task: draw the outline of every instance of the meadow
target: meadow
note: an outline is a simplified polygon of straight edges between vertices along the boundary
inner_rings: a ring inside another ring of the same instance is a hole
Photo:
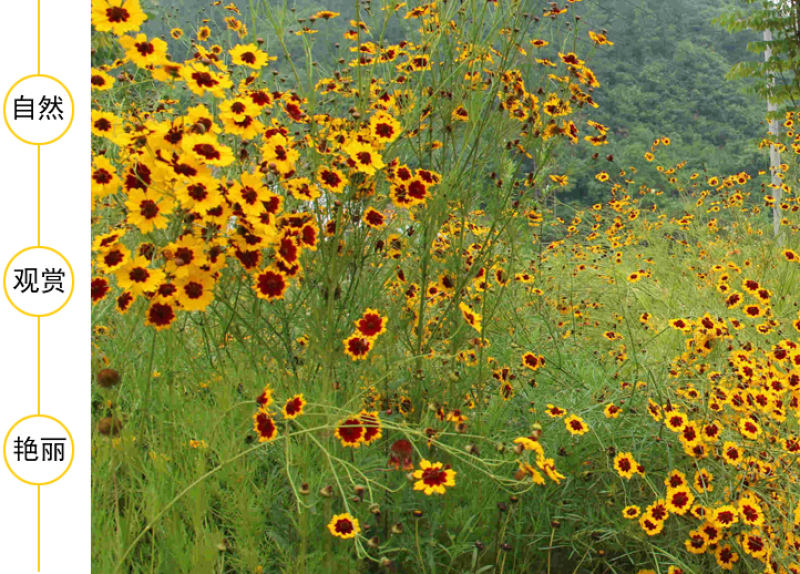
[[[592,55],[613,48],[614,38],[586,27],[564,6],[525,0],[360,3],[329,67],[314,36],[342,16],[332,10],[301,15],[279,2],[213,3],[207,21],[195,29],[172,28],[164,40],[139,31],[158,8],[145,12],[137,0],[94,0],[92,85],[93,333],[92,554],[98,573],[585,573],[679,574],[714,571],[800,573],[800,218],[797,113],[784,114],[780,140],[763,139],[783,151],[781,167],[726,174],[700,170],[693,158],[667,163],[677,152],[667,135],[654,140],[637,167],[615,161],[608,127],[592,119],[602,81],[590,69]],[[605,199],[591,206],[565,200],[570,149],[587,147],[594,180],[605,187]],[[397,20],[409,36],[392,44],[383,38]],[[656,166],[656,178],[640,181],[639,170]],[[304,57],[291,57],[298,41]]]

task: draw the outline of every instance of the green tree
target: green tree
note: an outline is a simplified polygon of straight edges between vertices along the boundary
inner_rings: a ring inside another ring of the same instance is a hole
[[[779,112],[788,107],[797,108],[800,101],[800,0],[740,0],[743,6],[728,12],[718,18],[718,23],[735,33],[751,30],[763,33],[762,39],[748,42],[748,51],[762,53],[768,49],[771,53],[768,61],[749,61],[736,63],[727,75],[731,79],[746,78],[754,80],[751,90],[762,98],[767,99],[776,104]]]

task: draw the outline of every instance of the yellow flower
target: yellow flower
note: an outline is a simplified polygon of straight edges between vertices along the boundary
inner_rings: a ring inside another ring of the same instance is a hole
[[[159,269],[152,269],[148,267],[150,263],[148,259],[142,256],[138,256],[117,271],[116,276],[118,286],[136,296],[146,292],[154,291],[160,283],[164,280],[165,276],[164,272]]]
[[[482,319],[481,315],[473,311],[466,303],[462,301],[459,305],[459,309],[461,310],[463,316],[467,323],[471,326],[479,333],[481,333],[482,327],[481,323]]]
[[[140,5],[139,0],[92,0],[91,21],[97,32],[111,32],[118,36],[130,32],[138,30],[147,18]]]
[[[210,304],[214,297],[214,281],[209,273],[200,272],[175,280],[175,285],[177,289],[176,299],[180,303],[182,308],[188,311],[202,311]]]
[[[352,167],[361,172],[371,176],[375,174],[377,170],[382,169],[385,165],[380,155],[368,144],[363,143],[356,140],[351,140],[343,149],[349,156]]]
[[[348,539],[356,537],[361,531],[359,524],[359,521],[348,513],[344,513],[342,514],[334,515],[328,525],[327,524],[328,529],[333,536],[343,539]]]
[[[119,43],[126,51],[126,57],[140,68],[146,68],[149,66],[156,66],[166,61],[167,49],[167,43],[159,38],[155,38],[148,40],[146,34],[140,33],[135,38],[130,36],[124,36],[119,39]]]
[[[105,91],[112,88],[116,80],[104,71],[95,68],[91,68],[91,87],[92,91]]]
[[[172,212],[173,204],[171,199],[167,197],[154,194],[149,194],[139,189],[135,189],[131,191],[125,204],[129,211],[127,218],[128,222],[136,226],[144,233],[148,233],[154,229],[165,229],[168,223],[165,216]]]
[[[186,65],[180,70],[180,74],[192,92],[200,97],[208,91],[218,98],[224,97],[224,90],[232,87],[232,82],[226,74],[220,74],[213,71],[204,64],[195,62]]]
[[[229,50],[233,64],[245,66],[257,70],[268,65],[268,62],[276,60],[276,57],[271,57],[266,53],[262,51],[254,44],[248,44],[246,45],[240,44]]]
[[[414,485],[414,490],[419,491],[423,491],[426,495],[430,495],[434,493],[443,494],[446,492],[446,487],[451,487],[455,486],[455,480],[456,472],[439,462],[432,463],[424,459],[420,461],[420,470],[414,471],[413,478],[417,479]]]
[[[585,434],[589,431],[588,425],[584,422],[582,418],[578,416],[573,414],[564,420],[566,428],[572,435],[577,435],[579,436]]]
[[[205,133],[207,134],[190,134],[185,136],[183,142],[183,149],[194,159],[202,163],[222,167],[230,165],[234,160],[233,152],[230,148],[219,143],[213,134]]]
[[[402,129],[398,121],[385,111],[377,111],[370,119],[370,134],[374,140],[383,144],[392,142],[400,135]]]

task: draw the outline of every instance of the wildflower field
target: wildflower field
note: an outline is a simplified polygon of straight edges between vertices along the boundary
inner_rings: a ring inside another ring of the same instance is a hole
[[[675,164],[669,136],[659,137],[634,166],[614,161],[610,129],[592,118],[603,79],[592,72],[591,61],[616,40],[573,17],[573,4],[520,0],[354,1],[356,20],[328,10],[301,14],[282,1],[214,2],[193,29],[174,27],[163,38],[146,33],[148,21],[169,22],[168,10],[134,0],[92,0],[92,149],[93,563],[96,573],[613,573],[800,572],[800,277],[799,114],[783,114],[779,139],[761,141],[763,155],[772,145],[783,153],[780,167],[710,174],[689,157]],[[563,200],[572,150],[584,149],[603,200],[591,206]],[[347,29],[332,46],[315,38],[333,24]],[[389,43],[386,31],[401,29],[405,39]]]

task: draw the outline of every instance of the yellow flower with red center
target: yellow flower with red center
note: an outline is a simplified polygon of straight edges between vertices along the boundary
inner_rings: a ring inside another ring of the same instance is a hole
[[[760,424],[756,421],[750,418],[743,418],[739,420],[738,428],[741,434],[746,438],[752,440],[757,440],[762,431]]]
[[[355,169],[370,176],[374,175],[378,169],[382,169],[385,165],[379,153],[377,153],[371,145],[353,139],[342,149],[350,158],[348,163]]]
[[[758,318],[764,316],[767,312],[768,308],[763,307],[757,304],[752,304],[743,306],[743,311],[746,316],[753,318]]]
[[[258,70],[268,65],[269,61],[273,61],[278,58],[272,57],[258,48],[256,44],[248,44],[244,45],[240,44],[229,50],[233,64],[248,67],[252,69]]]
[[[522,365],[527,368],[531,370],[535,371],[544,366],[546,361],[544,357],[540,355],[537,355],[531,352],[528,352],[522,355]]]
[[[261,408],[253,415],[254,425],[253,429],[258,435],[258,442],[270,442],[276,439],[278,435],[278,429],[271,414],[266,409]]]
[[[389,143],[397,139],[402,131],[401,125],[395,118],[385,111],[378,111],[370,117],[369,130],[373,140],[382,144]]]
[[[712,484],[714,475],[706,469],[702,468],[695,472],[693,485],[695,489],[698,493],[710,492],[714,492],[714,485]]]
[[[725,462],[733,466],[737,466],[740,465],[743,459],[743,454],[740,448],[733,441],[726,441],[722,447],[722,456]]]
[[[382,316],[377,310],[368,308],[363,314],[362,317],[354,322],[358,332],[364,337],[369,338],[374,338],[386,332],[388,319]]]
[[[91,185],[91,189],[92,199],[96,201],[115,193],[120,189],[121,182],[116,169],[110,161],[104,156],[97,155],[92,158]]]
[[[759,526],[764,524],[765,518],[764,512],[756,498],[748,495],[740,499],[738,503],[738,513],[743,523],[752,526]]]
[[[221,167],[229,166],[234,160],[233,151],[227,146],[220,144],[215,136],[209,133],[203,134],[190,134],[185,136],[183,140],[183,148],[192,158],[201,163]]]
[[[307,404],[303,394],[297,394],[287,400],[281,410],[284,418],[292,420],[303,414],[304,409]]]
[[[264,387],[262,392],[256,399],[256,401],[262,409],[267,410],[274,402],[273,396],[274,392],[272,388],[268,385]]]
[[[181,182],[176,188],[175,193],[176,197],[180,202],[181,206],[188,210],[192,210],[201,213],[215,205],[220,200],[219,181],[211,176],[201,175],[193,176]]]
[[[367,446],[382,437],[382,428],[380,419],[377,411],[370,411],[362,410],[359,415],[359,418],[363,426],[364,430],[362,439],[365,446]]]
[[[214,281],[211,275],[205,272],[199,272],[184,276],[175,280],[175,286],[177,290],[175,298],[182,308],[188,311],[202,311],[210,304],[214,297]]]
[[[149,268],[150,262],[145,256],[139,256],[116,271],[116,277],[118,286],[129,292],[135,297],[143,293],[155,291],[158,285],[164,280],[165,274],[161,269],[157,269]]]
[[[202,97],[207,91],[218,98],[224,97],[224,91],[232,87],[232,82],[226,73],[220,73],[213,71],[204,64],[197,62],[191,62],[182,67],[180,71],[180,75],[194,94]]]
[[[359,524],[359,521],[348,513],[344,513],[342,514],[334,515],[327,526],[330,533],[334,536],[343,539],[348,539],[356,537],[361,531]]]
[[[714,553],[714,555],[718,565],[724,570],[732,570],[734,566],[739,560],[739,554],[735,552],[730,544],[724,544],[717,547]]]
[[[695,498],[690,489],[686,486],[681,486],[673,489],[668,489],[666,500],[666,506],[669,511],[679,515],[686,514],[691,508]]]
[[[97,32],[111,32],[118,36],[130,32],[138,30],[147,18],[140,5],[139,0],[93,0],[91,10],[91,22]]]
[[[381,229],[386,226],[386,217],[384,214],[372,207],[369,207],[364,213],[362,220],[365,224],[374,229]]]
[[[589,430],[588,426],[582,418],[577,415],[573,414],[568,417],[564,420],[565,426],[570,434],[580,436],[587,433]]]
[[[638,518],[641,514],[641,507],[634,505],[629,505],[624,508],[622,512],[623,517],[627,519],[632,520]]]
[[[236,98],[224,101],[220,105],[220,110],[219,117],[223,124],[224,128],[227,133],[240,136],[244,139],[252,139],[264,131],[264,125],[256,118],[261,112],[261,108],[249,98],[245,96],[241,96]]]
[[[642,529],[650,536],[654,536],[660,533],[664,527],[664,521],[655,519],[649,512],[641,515],[639,522]]]
[[[335,168],[329,167],[322,167],[317,170],[316,176],[318,183],[324,188],[334,193],[341,193],[349,182],[343,172]]]
[[[628,479],[632,478],[638,471],[638,466],[631,452],[619,452],[616,456],[613,462],[614,468],[621,477]]]
[[[482,319],[481,315],[473,311],[466,303],[462,301],[459,305],[459,309],[460,309],[465,320],[469,325],[479,333],[481,333],[482,327],[481,323]]]
[[[286,176],[295,170],[295,163],[299,158],[299,152],[291,146],[290,142],[286,138],[281,135],[270,137],[260,149],[262,156],[262,162],[266,162],[268,166],[272,167],[280,174]]]
[[[760,559],[766,556],[770,550],[769,544],[767,539],[763,533],[756,529],[754,529],[741,535],[740,545],[745,553],[756,559]]]
[[[92,91],[98,91],[100,92],[110,90],[113,86],[116,80],[102,69],[91,68],[91,87]]]
[[[343,447],[358,448],[365,442],[366,429],[362,420],[359,416],[352,416],[338,422],[334,432],[334,436],[339,439]]]
[[[98,137],[105,137],[113,142],[118,134],[119,129],[122,124],[122,119],[118,116],[112,113],[93,109],[91,112],[91,133]],[[94,159],[102,157],[105,159],[104,156],[95,156]]]
[[[269,301],[283,299],[289,285],[288,278],[279,270],[275,267],[267,267],[255,276],[254,280],[253,287],[256,292],[257,297]]]
[[[423,491],[425,495],[438,494],[445,494],[447,488],[455,486],[455,480],[456,472],[452,470],[449,466],[439,462],[432,463],[424,459],[420,461],[420,469],[413,472],[413,478],[417,480],[414,484],[414,490],[419,491]]]
[[[291,194],[294,198],[300,201],[313,201],[321,196],[321,191],[315,184],[311,183],[310,179],[305,177],[293,178],[282,183],[282,184]]]
[[[723,528],[729,528],[739,522],[739,516],[738,509],[732,505],[728,504],[729,505],[724,505],[710,511],[707,517],[708,522]]]
[[[344,352],[354,360],[364,360],[374,345],[374,339],[366,337],[357,332],[343,340],[344,348]]]
[[[664,422],[667,427],[674,432],[680,432],[688,422],[688,417],[683,413],[679,411],[673,411],[665,414]]]
[[[689,533],[689,538],[685,541],[684,545],[688,552],[696,555],[700,555],[705,553],[708,547],[708,542],[701,532],[697,531],[693,531]]]
[[[241,174],[240,181],[235,181],[229,190],[229,198],[238,205],[245,214],[249,216],[257,216],[263,209],[263,202],[269,200],[272,194],[268,186],[264,183],[261,175],[258,173],[245,172]]]
[[[166,272],[178,278],[185,277],[191,273],[197,272],[198,268],[206,266],[208,262],[207,258],[203,250],[205,245],[202,239],[191,234],[187,234],[178,239],[177,241],[169,244],[162,249],[162,254],[166,262],[164,268]]]
[[[125,204],[129,211],[127,217],[129,223],[136,226],[143,233],[149,233],[154,229],[166,229],[168,222],[166,215],[171,213],[174,205],[172,199],[165,195],[160,195],[146,192],[140,189],[134,189],[128,194],[128,198]]]
[[[119,43],[126,51],[126,57],[140,68],[146,69],[146,68],[159,65],[166,61],[167,51],[168,46],[166,42],[158,38],[154,38],[149,40],[145,34],[141,33],[136,35],[136,37],[124,36],[119,39]]]
[[[604,413],[605,417],[611,419],[617,419],[622,412],[622,408],[618,407],[613,403],[609,403],[604,409]]]
[[[151,303],[146,312],[146,317],[145,324],[153,327],[158,331],[169,328],[177,318],[174,307],[171,303],[161,301],[154,299]],[[129,292],[125,292],[118,300],[118,310],[124,313],[130,308],[133,298]]]
[[[124,245],[118,244],[114,244],[100,252],[96,260],[96,264],[99,269],[105,273],[111,273],[119,269],[123,266],[127,264],[131,256],[130,252]]]

